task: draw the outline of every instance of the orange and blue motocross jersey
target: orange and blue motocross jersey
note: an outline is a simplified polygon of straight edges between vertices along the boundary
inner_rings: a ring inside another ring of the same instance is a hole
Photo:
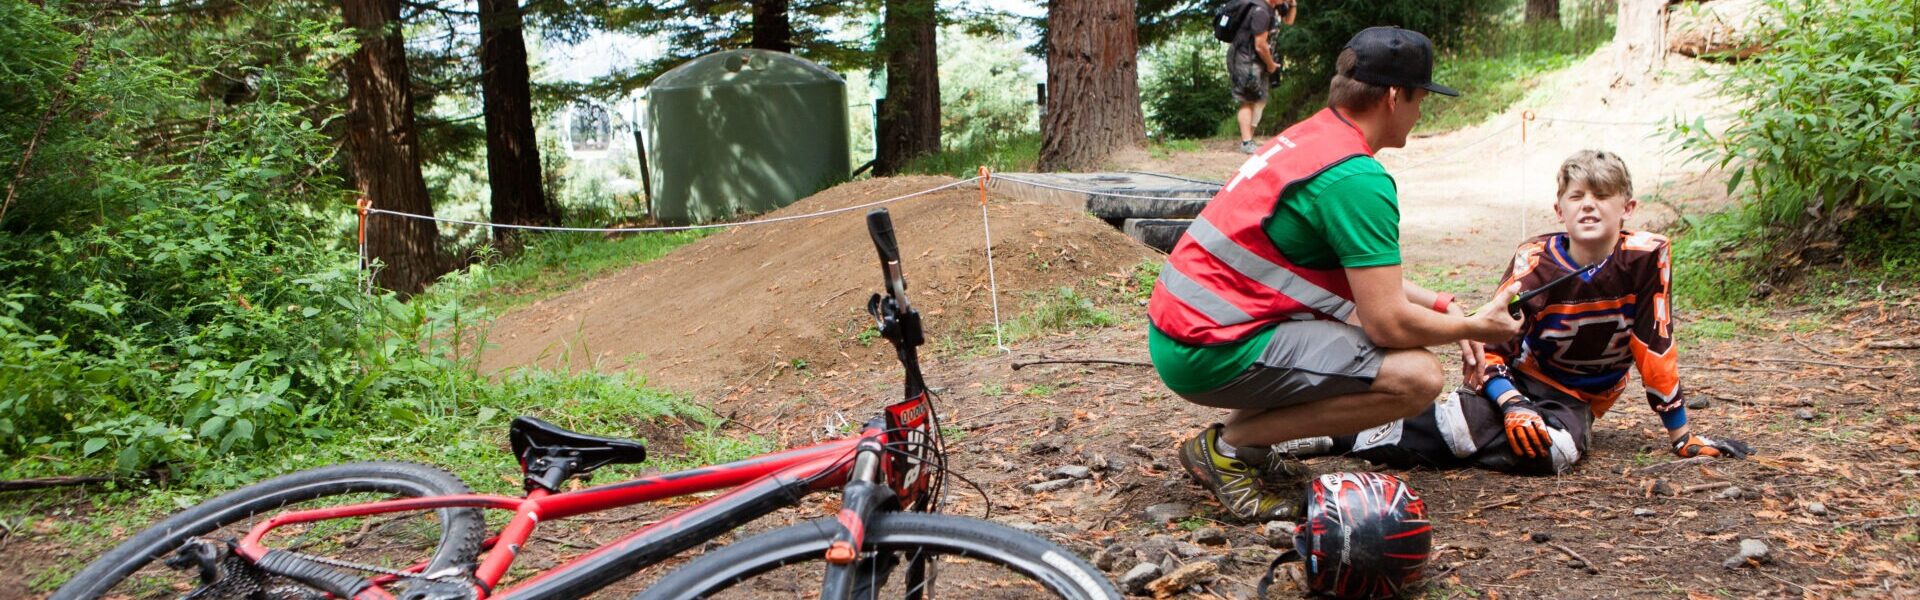
[[[1486,348],[1487,375],[1506,377],[1514,370],[1588,403],[1595,418],[1605,413],[1620,398],[1629,367],[1637,364],[1649,404],[1670,430],[1684,424],[1686,419],[1678,375],[1677,353],[1673,339],[1669,298],[1671,271],[1668,239],[1655,233],[1623,231],[1613,253],[1596,269],[1528,300],[1521,307],[1526,318],[1520,338]],[[1503,287],[1518,283],[1520,291],[1532,290],[1580,268],[1570,257],[1566,233],[1554,233],[1533,238],[1520,245],[1501,282]]]

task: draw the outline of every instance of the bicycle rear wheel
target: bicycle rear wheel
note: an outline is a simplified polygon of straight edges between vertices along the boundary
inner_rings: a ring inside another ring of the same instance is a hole
[[[168,517],[96,559],[52,595],[50,600],[78,600],[98,598],[175,598],[201,585],[196,569],[174,570],[161,563],[192,538],[239,539],[259,520],[278,512],[362,503],[399,498],[465,494],[471,492],[463,482],[445,471],[415,463],[347,463],[293,473],[235,490]],[[282,528],[266,539],[270,546],[398,570],[425,561],[428,574],[470,563],[478,553],[485,527],[479,509],[444,509],[329,520]],[[307,590],[292,582],[273,578],[261,582],[270,597],[294,596]],[[246,597],[253,585],[212,588],[195,598]]]
[[[1033,535],[982,520],[942,515],[890,512],[872,518],[856,576],[856,598],[963,598],[974,600],[1055,597],[1076,600],[1116,600],[1122,597],[1099,571],[1069,551]],[[824,551],[840,525],[830,517],[749,537],[694,559],[637,596],[636,600],[678,600],[700,598],[808,597],[819,592],[825,568]],[[917,558],[929,560],[931,577],[917,585],[909,584],[905,565]]]

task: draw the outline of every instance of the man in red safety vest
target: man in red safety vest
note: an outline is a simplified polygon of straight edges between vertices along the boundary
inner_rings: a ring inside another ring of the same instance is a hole
[[[1429,93],[1458,94],[1431,81],[1434,50],[1422,33],[1379,26],[1357,33],[1338,56],[1327,108],[1290,127],[1262,147],[1215,196],[1172,250],[1149,299],[1149,354],[1166,386],[1192,403],[1232,410],[1224,422],[1207,428],[1180,447],[1181,463],[1236,518],[1254,521],[1297,518],[1302,508],[1296,481],[1306,468],[1277,445],[1283,441],[1353,433],[1420,413],[1439,395],[1443,382],[1441,367],[1425,346],[1459,342],[1471,369],[1479,369],[1480,344],[1508,341],[1521,326],[1504,308],[1512,293],[1506,289],[1470,318],[1448,296],[1404,280],[1398,241],[1400,215],[1394,181],[1372,154],[1379,149],[1404,147]]]

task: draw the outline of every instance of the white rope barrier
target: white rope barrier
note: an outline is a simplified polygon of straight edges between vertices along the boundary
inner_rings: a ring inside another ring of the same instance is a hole
[[[981,178],[975,177],[950,183],[909,194],[863,204],[818,212],[751,221],[680,226],[613,228],[591,228],[501,224],[439,217],[373,208],[366,210],[370,214],[384,214],[443,223],[485,227],[537,231],[560,232],[635,233],[640,232],[666,232],[715,229],[760,225],[813,218],[868,208],[900,201],[971,183]]]

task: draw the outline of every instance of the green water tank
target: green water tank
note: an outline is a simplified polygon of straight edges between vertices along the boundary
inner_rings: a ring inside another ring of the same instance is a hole
[[[849,139],[845,80],[818,64],[784,53],[758,50],[731,50],[694,59],[658,77],[648,88],[647,124],[652,136],[647,146],[651,167],[654,217],[666,224],[700,223],[766,212],[789,204],[845,179],[849,173]]]

